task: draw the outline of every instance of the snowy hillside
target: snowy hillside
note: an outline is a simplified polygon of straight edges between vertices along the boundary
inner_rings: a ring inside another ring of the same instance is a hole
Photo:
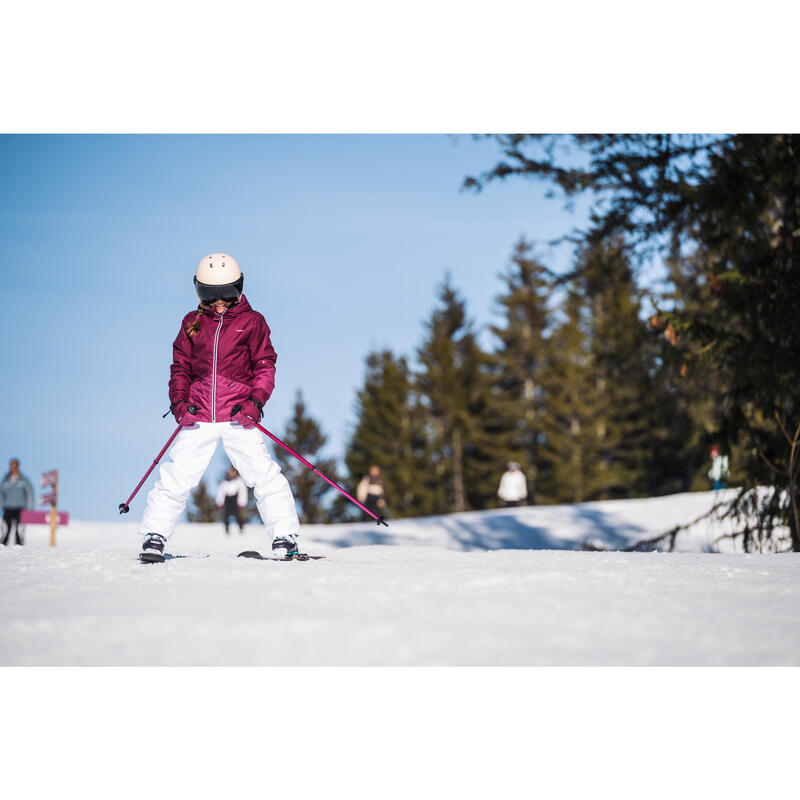
[[[720,500],[735,493],[730,491],[679,494],[665,497],[553,506],[535,506],[456,514],[392,522],[389,529],[370,524],[343,526],[314,526],[306,529],[307,539],[338,547],[370,544],[438,546],[456,550],[539,549],[582,549],[619,550],[659,537],[677,527],[687,525],[704,516]],[[719,540],[723,534],[732,532],[730,525],[710,517],[680,532],[676,538],[676,550],[689,552],[734,551],[734,543],[728,539]]]
[[[722,528],[708,521],[678,535],[679,553],[581,551],[581,547],[620,549],[701,517],[714,501],[710,493],[570,506],[521,508],[393,522],[388,530],[369,524],[305,527],[304,549],[329,556],[325,560],[303,563],[279,563],[237,559],[238,551],[269,546],[256,526],[226,538],[220,525],[180,525],[167,550],[187,557],[156,565],[139,565],[136,522],[76,522],[59,531],[57,548],[49,548],[46,528],[29,526],[27,546],[0,548],[0,665],[430,665],[701,665],[800,664],[800,556],[708,552]]]

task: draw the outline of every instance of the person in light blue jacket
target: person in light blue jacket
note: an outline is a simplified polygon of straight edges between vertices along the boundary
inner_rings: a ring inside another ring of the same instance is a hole
[[[23,509],[32,509],[34,505],[34,490],[29,480],[19,471],[20,464],[18,459],[12,458],[9,463],[9,470],[0,485],[0,505],[3,509],[3,523],[5,530],[2,541],[2,545],[9,545],[13,524],[16,544],[20,545],[24,544],[24,539],[20,529],[20,517]]]

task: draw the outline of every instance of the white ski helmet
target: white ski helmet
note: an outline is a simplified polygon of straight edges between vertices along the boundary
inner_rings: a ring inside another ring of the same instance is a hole
[[[236,260],[227,254],[219,253],[212,253],[201,260],[197,268],[194,283],[199,299],[204,303],[211,303],[219,299],[234,303],[240,301],[243,285],[243,275]]]

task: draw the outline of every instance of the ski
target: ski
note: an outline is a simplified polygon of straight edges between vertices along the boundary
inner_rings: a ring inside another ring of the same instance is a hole
[[[251,558],[260,560],[283,561],[302,561],[323,559],[327,557],[323,555],[310,555],[303,553],[299,553],[290,555],[286,555],[282,557],[270,556],[265,556],[256,551],[244,551],[238,554],[238,557]]]
[[[206,558],[210,557],[210,554],[197,555],[177,555],[165,553],[160,558],[154,554],[144,553],[140,553],[138,557],[138,561],[145,564],[162,563],[165,561],[176,559],[193,558]]]
[[[281,561],[304,561],[326,559],[325,555],[311,555],[303,553],[299,553],[280,557],[276,556],[267,556],[263,555],[257,551],[245,551],[238,554],[238,557],[252,558],[260,560]],[[165,553],[161,556],[153,553],[140,553],[136,559],[141,563],[146,564],[163,563],[168,560],[191,558],[208,558],[211,554],[197,555],[181,555]]]

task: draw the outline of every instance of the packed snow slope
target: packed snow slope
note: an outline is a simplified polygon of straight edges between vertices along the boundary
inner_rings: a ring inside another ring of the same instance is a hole
[[[226,537],[221,525],[180,525],[166,550],[186,557],[155,565],[138,564],[137,522],[75,522],[59,530],[57,547],[49,548],[47,528],[28,525],[26,547],[0,547],[0,665],[800,665],[800,555],[733,553],[730,541],[713,544],[726,529],[709,519],[679,534],[675,543],[683,552],[622,552],[623,548],[697,519],[719,498],[706,492],[660,498],[479,512],[392,522],[388,529],[369,524],[305,527],[303,549],[328,556],[323,561],[280,563],[236,558],[238,551],[269,548],[258,525]]]

